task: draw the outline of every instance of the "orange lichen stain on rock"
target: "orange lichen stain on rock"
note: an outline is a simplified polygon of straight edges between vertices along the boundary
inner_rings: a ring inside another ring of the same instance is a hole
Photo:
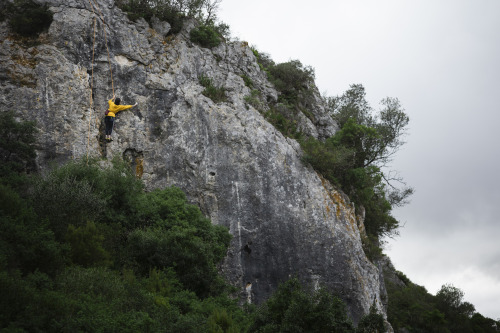
[[[136,157],[138,158],[135,159],[136,165],[136,177],[140,179],[141,178],[142,178],[143,173],[144,169],[143,164],[144,161],[143,158]]]
[[[359,269],[359,266],[355,264],[352,260],[353,259],[349,259],[348,263],[351,268],[351,271],[355,273],[355,277],[358,282],[359,282],[360,288],[366,299],[370,299],[369,290],[369,288],[367,288],[366,281]]]
[[[36,66],[36,60],[32,57],[28,57],[23,54],[24,55],[12,55],[11,58],[14,62],[24,67],[35,68]]]
[[[343,214],[348,223],[348,228],[354,235],[357,228],[356,218],[354,214],[354,209],[349,205],[341,194],[341,193],[335,190],[328,181],[319,174],[318,175],[324,188],[330,200],[328,200],[336,209],[335,213],[336,213],[337,220],[340,220]],[[330,211],[327,209],[328,213]],[[327,207],[329,206],[327,203]]]

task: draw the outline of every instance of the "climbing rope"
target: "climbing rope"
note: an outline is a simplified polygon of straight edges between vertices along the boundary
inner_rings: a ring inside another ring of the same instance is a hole
[[[96,0],[89,0],[89,4],[92,10],[94,16],[93,23],[93,36],[92,57],[91,72],[90,95],[89,100],[90,108],[90,112],[88,128],[87,147],[86,151],[87,163],[88,165],[89,157],[90,138],[91,128],[91,122],[93,111],[93,79],[94,73],[95,51],[96,29],[96,13],[94,7],[98,10],[102,24],[105,25],[105,21]],[[110,74],[113,96],[115,95],[113,78],[112,69],[110,58],[110,54],[108,45],[107,40],[107,36],[105,26],[104,31],[105,43],[107,51],[108,62]],[[96,125],[98,125],[97,118],[96,116]]]

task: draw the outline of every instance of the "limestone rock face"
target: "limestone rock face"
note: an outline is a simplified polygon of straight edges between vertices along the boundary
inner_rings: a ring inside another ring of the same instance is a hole
[[[366,257],[362,249],[359,230],[353,206],[348,199],[301,160],[301,149],[297,142],[282,135],[244,98],[251,95],[251,89],[245,83],[244,77],[251,80],[263,106],[276,101],[278,93],[261,70],[252,51],[245,42],[229,42],[211,50],[197,46],[189,41],[189,30],[195,23],[187,22],[179,35],[165,37],[168,26],[155,20],[156,32],[144,21],[132,22],[109,0],[97,0],[98,8],[92,9],[87,1],[65,0],[36,0],[48,4],[55,16],[48,32],[41,35],[37,46],[25,45],[10,34],[5,24],[0,25],[0,72],[0,111],[14,110],[19,118],[36,121],[39,129],[38,138],[37,166],[43,172],[50,162],[92,156],[110,159],[116,155],[129,159],[149,189],[175,185],[184,190],[191,202],[197,204],[213,223],[227,226],[234,237],[221,269],[229,281],[239,288],[241,300],[260,304],[274,291],[279,283],[295,276],[315,286],[324,285],[343,299],[356,323],[374,302],[383,311],[379,270]],[[328,115],[316,88],[315,102],[311,103],[309,112],[314,115],[314,122],[305,116],[300,126],[309,134],[321,139],[333,135],[338,127]],[[112,143],[103,143],[103,116],[114,91],[124,104],[138,103],[137,107],[118,113]],[[199,79],[202,75],[211,78],[215,85],[226,89],[227,102],[215,103],[204,95]],[[97,36],[94,41],[94,21]]]

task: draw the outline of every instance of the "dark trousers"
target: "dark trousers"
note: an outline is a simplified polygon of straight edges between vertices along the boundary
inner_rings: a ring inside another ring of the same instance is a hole
[[[111,135],[114,126],[114,122],[115,118],[110,116],[106,116],[105,119],[105,135]]]

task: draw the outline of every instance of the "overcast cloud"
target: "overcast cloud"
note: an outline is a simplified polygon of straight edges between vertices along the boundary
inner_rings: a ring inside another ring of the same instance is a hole
[[[410,129],[406,144],[396,157],[392,167],[416,190],[410,204],[393,212],[405,225],[396,239],[389,241],[386,250],[398,270],[404,272],[413,282],[425,286],[433,295],[444,283],[451,283],[465,292],[465,300],[474,304],[478,312],[495,319],[500,318],[500,177],[498,167],[500,156],[500,105],[500,0],[283,0],[222,0],[219,17],[231,27],[232,35],[255,45],[259,51],[268,53],[277,63],[295,59],[315,68],[317,86],[329,96],[341,95],[353,83],[362,83],[366,89],[367,97],[373,107],[378,108],[380,100],[388,96],[398,97],[410,118]]]

